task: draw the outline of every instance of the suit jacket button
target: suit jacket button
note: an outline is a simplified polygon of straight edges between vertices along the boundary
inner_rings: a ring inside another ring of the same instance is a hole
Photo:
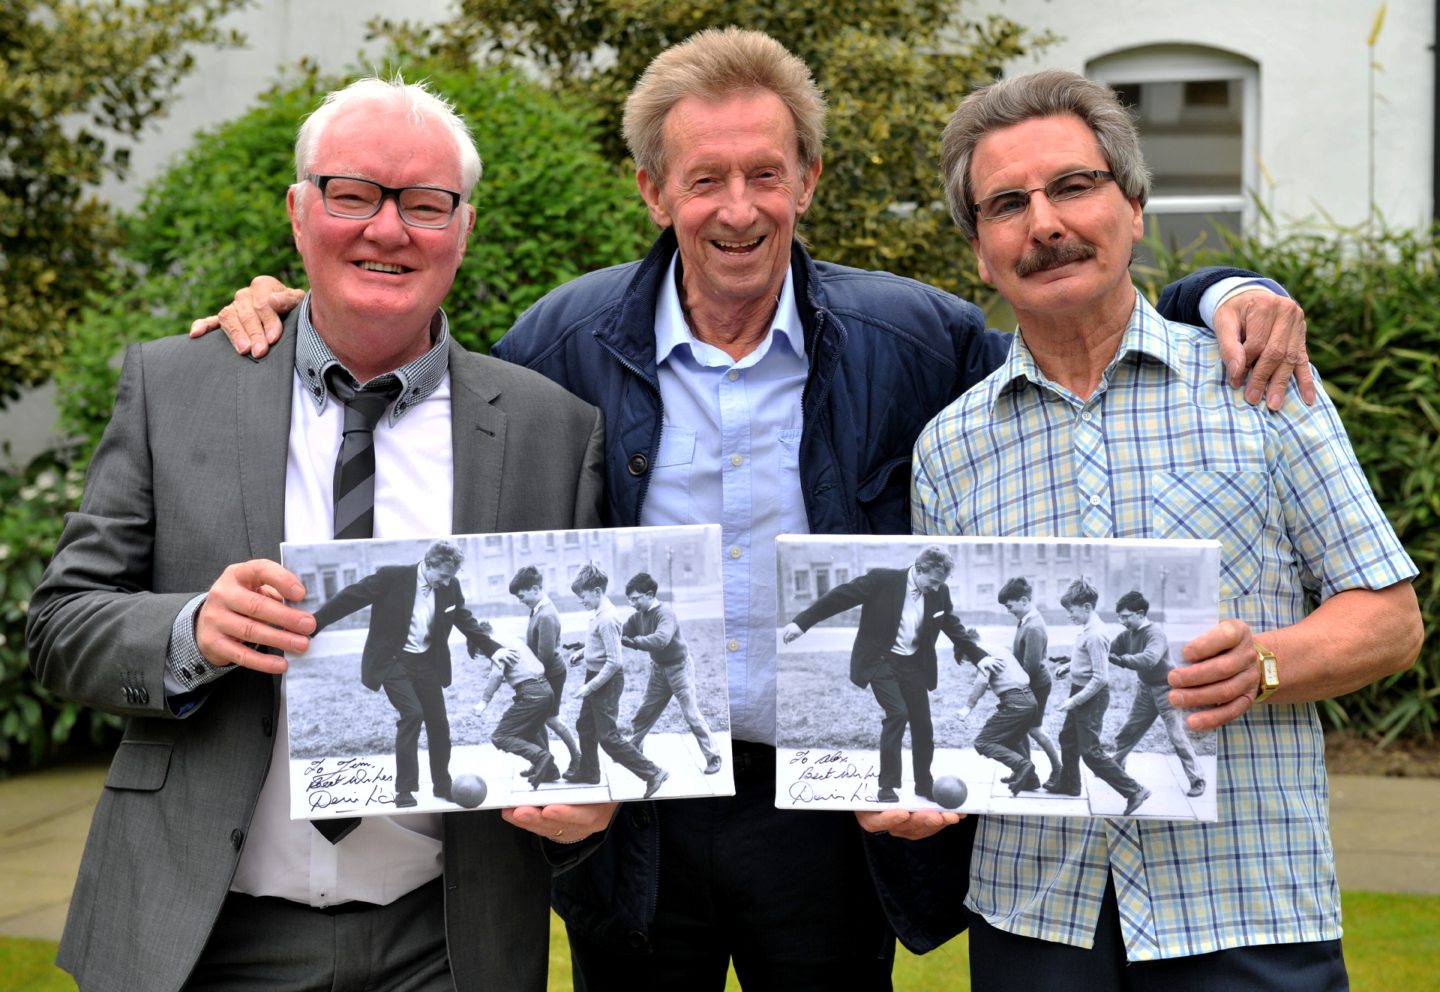
[[[641,476],[648,470],[648,460],[645,455],[637,453],[629,457],[627,464],[627,469],[632,476]]]
[[[651,817],[649,810],[645,806],[637,804],[631,811],[629,817],[632,827],[639,829],[645,829],[650,825]]]
[[[241,847],[244,839],[244,833],[240,828],[235,828],[230,835],[230,839],[234,848],[238,851]]]
[[[148,688],[142,686],[138,688],[138,694],[139,702],[143,704],[148,702],[149,699]]]
[[[271,717],[267,717],[262,720],[262,727],[263,733],[267,736],[271,736],[273,729],[273,723]]]

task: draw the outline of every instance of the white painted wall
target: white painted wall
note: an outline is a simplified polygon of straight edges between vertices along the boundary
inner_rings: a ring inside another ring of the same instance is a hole
[[[1233,51],[1259,64],[1258,152],[1274,184],[1260,193],[1281,218],[1319,218],[1322,212],[1347,225],[1363,221],[1368,213],[1369,153],[1367,120],[1370,52],[1366,43],[1381,0],[1089,0],[966,0],[961,11],[966,18],[998,12],[1033,30],[1051,29],[1062,40],[1035,56],[1019,59],[1006,69],[1012,74],[1039,68],[1059,68],[1083,72],[1090,61],[1122,49],[1157,44],[1203,45]],[[1391,0],[1376,47],[1375,156],[1375,198],[1383,216],[1395,226],[1427,225],[1432,214],[1432,172],[1434,0]]]
[[[102,193],[120,208],[137,203],[140,189],[176,155],[189,147],[196,131],[236,117],[251,107],[256,96],[283,76],[281,71],[305,58],[317,63],[323,71],[339,71],[353,67],[368,67],[381,46],[365,42],[366,24],[378,15],[430,24],[445,19],[452,11],[450,0],[408,0],[403,5],[379,0],[260,0],[225,21],[247,37],[244,49],[202,50],[198,69],[181,84],[183,95],[173,106],[167,118],[152,124],[132,155],[133,171],[127,182],[107,184]]]

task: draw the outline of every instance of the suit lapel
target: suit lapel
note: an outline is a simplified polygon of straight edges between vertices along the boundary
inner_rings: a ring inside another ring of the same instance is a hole
[[[452,408],[452,453],[454,474],[452,508],[455,534],[468,534],[492,532],[501,529],[499,515],[501,481],[505,464],[506,415],[493,404],[499,395],[482,377],[479,358],[466,352],[452,341],[449,360]]]
[[[295,325],[298,309],[286,319],[281,339],[263,361],[245,361],[235,380],[235,394],[240,497],[252,557],[279,559],[279,546],[284,537],[286,469],[295,356]]]

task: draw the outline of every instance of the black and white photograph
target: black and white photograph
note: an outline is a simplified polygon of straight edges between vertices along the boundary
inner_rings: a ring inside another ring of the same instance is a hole
[[[310,819],[554,803],[586,803],[733,794],[718,525],[554,531],[282,545],[282,561],[303,583],[318,626],[308,651],[291,656],[283,684],[289,721],[291,818]]]
[[[1216,820],[1216,734],[1191,731],[1168,700],[1168,673],[1181,664],[1184,643],[1218,623],[1220,545],[1216,541],[1013,538],[783,536],[778,545],[777,807],[802,809],[949,809],[971,813]]]

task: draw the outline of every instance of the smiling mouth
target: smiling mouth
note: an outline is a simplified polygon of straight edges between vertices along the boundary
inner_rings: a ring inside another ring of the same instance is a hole
[[[358,267],[366,271],[389,274],[400,275],[413,271],[407,267],[395,264],[367,260],[353,263]]]
[[[712,244],[724,253],[741,255],[749,253],[758,248],[765,239],[762,235],[752,240],[736,242],[732,241],[711,240]]]

